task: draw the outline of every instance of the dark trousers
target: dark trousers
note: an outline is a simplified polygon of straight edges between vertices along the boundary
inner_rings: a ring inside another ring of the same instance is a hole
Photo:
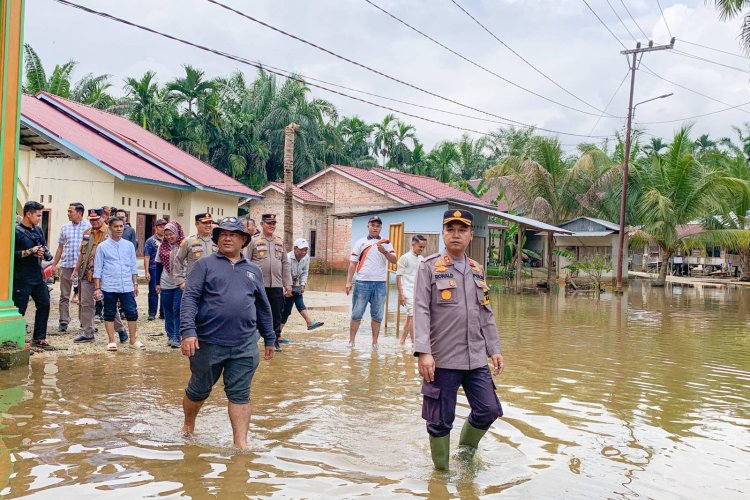
[[[284,324],[288,321],[288,319],[291,314],[294,306],[300,312],[306,310],[306,305],[304,304],[303,295],[298,292],[293,292],[291,297],[285,297],[285,303],[281,323]]]
[[[100,318],[103,314],[103,300],[97,300],[95,306],[95,316]]]
[[[163,310],[163,303],[160,305],[159,295],[156,291],[156,287],[160,280],[161,272],[155,267],[149,269],[149,274],[151,275],[151,279],[148,284],[149,288],[148,295],[148,317],[155,317],[158,309],[160,316],[164,317]]]
[[[277,339],[281,337],[281,330],[280,326],[282,321],[285,304],[284,289],[280,287],[271,288],[267,287],[265,289],[267,297],[269,301],[272,312],[273,322],[273,328],[276,335]]]
[[[46,283],[40,283],[35,285],[21,284],[15,285],[13,291],[13,301],[15,306],[19,309],[19,313],[23,316],[28,306],[29,298],[33,299],[36,309],[33,333],[33,340],[38,341],[46,339],[47,333],[47,326],[50,310],[50,300],[49,291]]]
[[[138,320],[138,314],[136,301],[134,292],[120,293],[103,291],[103,301],[104,305],[103,312],[103,317],[106,322],[114,322],[118,311],[117,308],[119,302],[121,309],[121,316],[125,318],[128,322],[134,322]]]
[[[469,424],[478,429],[487,430],[495,420],[503,414],[501,405],[495,391],[495,386],[488,366],[472,370],[460,370],[436,368],[433,383],[423,382],[421,391],[423,395],[422,417],[426,420],[428,434],[434,437],[442,437],[449,434],[453,426],[458,388],[462,386],[471,408],[471,412],[468,418]]]

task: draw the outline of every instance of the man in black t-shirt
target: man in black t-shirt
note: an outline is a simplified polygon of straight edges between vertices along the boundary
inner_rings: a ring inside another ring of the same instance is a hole
[[[43,277],[43,272],[41,263],[45,256],[52,258],[46,246],[45,236],[39,227],[42,217],[43,205],[34,201],[30,201],[24,205],[22,221],[16,226],[15,235],[14,269],[13,278],[13,301],[21,315],[25,315],[30,296],[34,301],[36,309],[34,324],[32,345],[44,349],[53,349],[46,339],[47,333],[47,325],[50,309],[50,300],[49,291]]]

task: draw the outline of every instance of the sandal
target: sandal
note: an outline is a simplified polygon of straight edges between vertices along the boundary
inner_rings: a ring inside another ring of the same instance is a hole
[[[107,350],[113,352],[118,350],[117,344],[114,342],[110,342],[107,346]]]
[[[145,345],[140,341],[136,341],[135,343],[131,343],[130,342],[129,347],[133,349],[144,350],[146,349]]]
[[[324,322],[314,321],[316,322],[311,323],[311,325],[306,329],[309,331],[313,330],[320,327],[324,325]]]
[[[44,350],[49,351],[55,350],[55,346],[54,348],[47,340],[42,340],[40,341],[35,341],[32,343],[32,347],[33,347]]]

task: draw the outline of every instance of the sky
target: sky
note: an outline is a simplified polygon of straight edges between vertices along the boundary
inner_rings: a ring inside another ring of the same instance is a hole
[[[433,94],[429,94],[374,73],[278,33],[205,0],[71,0],[78,3],[242,58],[411,104],[395,102],[347,90],[343,92],[398,110],[396,117],[415,126],[418,137],[429,148],[444,140],[457,140],[465,131],[475,138],[500,127],[498,116],[561,133],[559,139],[568,149],[581,142],[598,142],[624,128],[629,86],[628,63],[615,36],[629,49],[636,47],[632,35],[642,43],[669,44],[670,32],[677,38],[674,49],[737,69],[733,69],[665,50],[645,54],[636,75],[634,103],[673,92],[673,96],[639,105],[634,122],[648,134],[670,138],[682,124],[693,123],[693,136],[706,133],[715,138],[735,135],[732,127],[750,121],[750,67],[748,60],[685,43],[691,42],[742,55],[738,37],[741,19],[722,22],[714,9],[700,0],[660,0],[666,23],[655,0],[586,0],[612,32],[602,25],[582,0],[455,0],[492,33],[551,79],[544,78],[469,18],[450,0],[369,0],[473,62],[462,59],[361,0],[220,0],[225,4],[336,53]],[[238,69],[253,78],[255,68],[48,0],[26,0],[24,40],[35,48],[47,70],[71,59],[78,61],[74,81],[88,73],[112,75],[115,92],[122,92],[124,78],[153,70],[162,84],[184,73],[183,63],[203,69],[208,77],[227,76]],[[331,101],[341,115],[357,115],[369,122],[382,121],[388,110],[315,88],[311,95]],[[650,75],[645,66],[660,76],[690,90]],[[501,77],[550,100],[512,86]],[[746,106],[717,113],[713,112],[747,102]],[[708,113],[715,114],[686,121],[682,119]],[[643,31],[645,37],[625,10],[625,6]],[[442,122],[437,124],[404,113]],[[600,117],[606,105],[609,116]]]

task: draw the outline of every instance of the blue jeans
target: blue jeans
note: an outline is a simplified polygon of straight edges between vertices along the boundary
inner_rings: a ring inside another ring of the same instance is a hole
[[[148,284],[149,289],[148,296],[148,317],[155,317],[157,313],[157,309],[163,317],[163,307],[159,308],[159,295],[156,291],[156,286],[160,281],[161,272],[155,267],[150,267],[149,272],[151,279]]]
[[[355,321],[361,321],[368,303],[370,307],[371,320],[380,323],[383,319],[385,299],[386,297],[386,283],[383,281],[357,281],[354,286],[352,312],[351,319]]]
[[[180,309],[183,290],[178,287],[173,289],[161,289],[161,299],[165,317],[165,328],[169,340],[180,340]]]
[[[136,301],[134,292],[119,293],[103,291],[103,317],[105,322],[114,322],[117,314],[118,301],[121,308],[122,316],[129,322],[138,320],[138,314]]]

